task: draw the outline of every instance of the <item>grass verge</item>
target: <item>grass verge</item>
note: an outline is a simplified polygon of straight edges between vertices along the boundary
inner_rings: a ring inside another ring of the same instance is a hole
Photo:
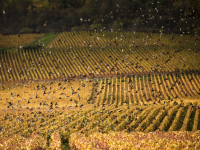
[[[51,33],[45,33],[44,35],[37,40],[36,40],[24,46],[24,49],[38,49],[44,47],[42,46],[43,44],[39,45],[39,41],[38,41],[39,39],[41,43],[42,41],[44,44],[44,46],[45,46],[51,42],[58,34],[57,32],[57,34]]]

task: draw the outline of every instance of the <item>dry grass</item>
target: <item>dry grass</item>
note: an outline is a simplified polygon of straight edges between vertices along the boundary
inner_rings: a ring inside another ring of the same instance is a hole
[[[41,36],[41,34],[21,34],[19,38],[18,35],[0,35],[0,47],[7,48],[19,48],[19,46],[24,45],[33,41]]]

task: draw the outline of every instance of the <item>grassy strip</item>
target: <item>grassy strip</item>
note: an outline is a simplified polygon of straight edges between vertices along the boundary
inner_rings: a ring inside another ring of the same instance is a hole
[[[39,39],[42,43],[43,41],[45,45],[49,44],[59,33],[53,34],[55,33],[45,33],[44,36]]]
[[[58,34],[57,32],[57,34],[51,33],[45,33],[44,35],[37,40],[35,40],[35,41],[28,44],[24,46],[24,49],[38,49],[42,47],[40,46],[38,40],[41,40],[39,41],[44,43],[44,47],[45,46],[53,40]]]
[[[70,150],[69,139],[68,138],[64,139],[66,138],[61,138],[61,146],[62,150]]]
[[[61,149],[64,150],[70,150],[69,139],[70,133],[69,135],[63,134],[60,136],[62,137],[61,140]],[[51,135],[47,136],[47,148],[46,146],[45,150],[50,150],[50,136]]]
[[[8,48],[0,47],[0,51],[13,51],[17,49],[18,48]]]

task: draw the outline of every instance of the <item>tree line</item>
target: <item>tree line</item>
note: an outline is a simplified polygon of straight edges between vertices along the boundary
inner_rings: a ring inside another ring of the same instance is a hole
[[[92,30],[96,29],[100,31],[102,30],[127,31],[125,30],[134,31],[155,32],[178,33],[188,34],[197,32],[199,34],[200,21],[199,17],[200,13],[198,9],[200,6],[200,2],[197,0],[19,0],[0,0],[0,21],[0,32],[32,32],[35,30],[42,32],[64,31],[87,30]]]

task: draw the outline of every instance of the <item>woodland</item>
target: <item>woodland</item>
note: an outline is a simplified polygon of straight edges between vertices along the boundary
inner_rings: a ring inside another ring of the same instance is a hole
[[[159,33],[160,31],[168,33],[177,33],[188,32],[192,33],[199,32],[200,23],[199,19],[200,13],[198,9],[200,7],[200,3],[196,0],[122,0],[59,0],[0,0],[0,10],[5,12],[0,14],[0,32],[12,34],[21,33],[33,33],[37,31],[42,33],[47,32],[52,32],[75,31],[79,30],[83,31],[96,29],[100,30],[104,28],[105,30],[114,29],[120,29],[120,31],[130,31],[155,32]],[[45,22],[47,26],[44,26]]]

